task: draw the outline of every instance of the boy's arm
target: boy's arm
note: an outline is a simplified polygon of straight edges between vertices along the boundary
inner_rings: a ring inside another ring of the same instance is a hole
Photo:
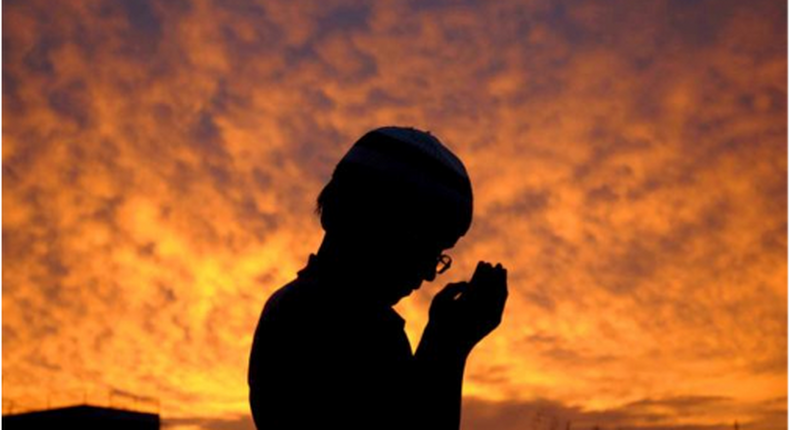
[[[457,430],[460,426],[463,376],[468,353],[460,350],[455,350],[442,342],[441,335],[428,324],[415,354],[415,367],[417,382],[416,386],[417,392],[416,400],[417,404],[415,409],[418,429]]]
[[[415,354],[417,401],[416,410],[419,421],[418,428],[458,430],[460,423],[463,377],[466,361],[474,346],[500,324],[507,296],[507,272],[499,263],[495,268],[488,263],[480,262],[470,282],[450,284],[435,296],[431,305],[428,324]]]

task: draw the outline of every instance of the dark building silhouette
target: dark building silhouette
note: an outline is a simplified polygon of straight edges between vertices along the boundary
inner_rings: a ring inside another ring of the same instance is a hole
[[[46,430],[63,429],[88,430],[160,430],[160,418],[158,414],[86,405],[78,405],[47,410],[7,415],[2,416],[2,427],[8,430]]]

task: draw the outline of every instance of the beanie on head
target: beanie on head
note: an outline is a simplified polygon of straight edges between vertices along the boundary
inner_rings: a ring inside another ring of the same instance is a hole
[[[450,229],[449,233],[458,237],[463,236],[471,224],[473,205],[473,199],[470,178],[461,160],[447,148],[432,134],[412,128],[388,126],[375,129],[367,133],[355,143],[337,165],[332,180],[345,182],[362,181],[366,178],[391,185],[386,192],[399,195],[401,190],[410,203],[422,211],[420,216],[426,219],[441,218],[442,227]]]

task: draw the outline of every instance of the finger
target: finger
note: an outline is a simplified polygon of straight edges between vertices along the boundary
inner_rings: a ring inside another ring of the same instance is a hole
[[[502,267],[499,263],[492,273],[490,292],[492,299],[495,303],[503,303],[506,298],[508,293],[507,288],[507,270]]]
[[[500,276],[501,276],[497,285],[496,302],[499,307],[503,309],[509,294],[507,283],[507,273],[506,269],[503,269]]]
[[[489,269],[489,263],[481,262],[478,267],[474,275],[472,280],[470,281],[469,296],[475,297],[479,295],[481,291],[487,289],[483,286],[488,283],[490,278]]]
[[[481,284],[485,284],[490,282],[495,269],[493,267],[491,263],[486,262],[482,268],[481,267],[480,281]]]
[[[500,269],[498,273],[497,280],[497,284],[499,288],[502,292],[503,294],[507,295],[507,269],[503,268]]]
[[[501,265],[496,266],[496,267],[489,264],[483,272],[481,276],[480,283],[486,286],[482,288],[489,289],[495,287],[495,284],[500,280]]]
[[[464,292],[469,288],[469,284],[465,282],[460,282],[456,283],[450,283],[446,285],[444,289],[437,293],[434,298],[435,301],[449,301],[455,299],[456,296]]]
[[[483,271],[486,264],[488,264],[483,261],[479,261],[474,272],[473,273],[472,278],[469,283],[474,283],[479,282],[479,279]]]
[[[470,291],[473,291],[477,289],[476,286],[483,281],[484,277],[485,266],[485,262],[479,261],[477,266],[469,283],[470,287]]]
[[[499,289],[497,283],[499,278],[498,273],[500,271],[489,263],[485,263],[487,264],[481,268],[480,275],[477,277],[476,282],[472,283],[469,294],[471,300],[491,303],[492,301],[496,302],[495,296],[498,295],[497,290]]]
[[[505,287],[506,290],[507,288],[507,279],[508,273],[507,269],[503,266],[501,270],[501,282]]]

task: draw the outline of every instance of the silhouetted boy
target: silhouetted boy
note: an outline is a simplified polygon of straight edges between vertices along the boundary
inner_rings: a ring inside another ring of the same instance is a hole
[[[255,333],[249,365],[250,404],[257,429],[459,429],[462,385],[466,358],[477,343],[499,325],[507,296],[506,269],[480,261],[470,281],[447,285],[432,301],[428,323],[414,355],[403,328],[404,321],[391,306],[449,267],[451,259],[442,252],[450,248],[467,232],[472,220],[472,186],[462,162],[432,135],[411,128],[385,127],[371,131],[357,141],[337,166],[330,181],[319,195],[317,208],[325,234],[322,244],[294,280],[274,293],[265,304]]]

